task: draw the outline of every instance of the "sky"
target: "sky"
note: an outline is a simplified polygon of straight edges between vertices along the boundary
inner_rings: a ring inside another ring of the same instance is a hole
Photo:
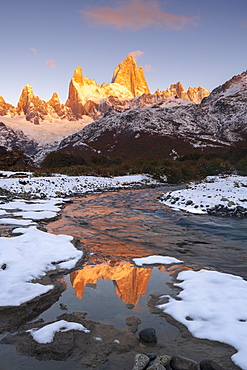
[[[29,83],[32,87],[35,95],[46,101],[50,99],[54,91],[58,93],[61,103],[65,103],[68,96],[68,88],[75,69],[80,65],[83,70],[83,75],[95,79],[98,84],[111,82],[114,68],[131,53],[135,58],[138,66],[143,67],[148,85],[152,93],[158,88],[164,90],[174,83],[181,81],[185,88],[203,86],[210,91],[235,75],[239,74],[247,69],[247,0],[210,0],[206,1],[192,0],[54,0],[1,0],[1,28],[0,95],[9,103],[16,106],[23,87]]]

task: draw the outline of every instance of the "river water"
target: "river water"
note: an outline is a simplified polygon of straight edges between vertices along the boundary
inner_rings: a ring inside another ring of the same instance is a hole
[[[216,360],[226,358],[225,365],[227,369],[238,369],[229,359],[234,352],[230,347],[207,341],[196,340],[184,329],[172,319],[152,308],[151,300],[158,302],[158,297],[163,294],[176,294],[177,291],[172,284],[178,272],[184,268],[212,268],[224,272],[235,274],[247,278],[246,260],[247,240],[247,221],[203,215],[194,215],[170,210],[159,202],[159,195],[176,188],[167,186],[161,188],[130,190],[89,195],[84,198],[76,198],[62,210],[61,218],[47,225],[48,232],[71,235],[80,240],[85,252],[85,260],[78,270],[64,277],[67,288],[58,301],[38,317],[48,321],[55,320],[57,316],[62,314],[61,304],[67,309],[66,313],[88,311],[87,318],[107,324],[112,324],[118,329],[126,329],[125,318],[131,315],[137,316],[142,321],[138,328],[154,327],[157,333],[158,341],[164,345],[168,354],[178,353],[199,361],[210,356]],[[84,368],[71,358],[65,362],[48,361],[43,362],[20,355],[9,345],[0,345],[0,369],[71,369]],[[151,254],[157,254],[175,257],[185,262],[182,265],[168,267],[163,266],[139,268],[132,263],[132,258],[147,256]],[[114,365],[109,362],[98,369],[113,369]]]

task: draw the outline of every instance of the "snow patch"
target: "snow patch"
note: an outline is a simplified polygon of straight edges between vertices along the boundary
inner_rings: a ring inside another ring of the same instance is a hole
[[[36,328],[28,330],[27,330],[32,336],[35,341],[42,344],[51,343],[53,340],[55,333],[60,332],[66,332],[71,330],[75,330],[82,331],[86,333],[90,333],[90,330],[87,329],[82,325],[78,323],[74,322],[70,322],[63,320],[61,320],[54,323],[46,325],[40,329],[36,329]]]
[[[134,258],[133,261],[137,266],[139,266],[151,264],[157,264],[161,265],[164,264],[183,263],[183,261],[181,261],[173,257],[156,255],[151,255],[151,256],[139,258]]]
[[[10,191],[15,194],[25,193],[33,196],[42,198],[43,197],[51,198],[65,196],[70,196],[74,194],[80,194],[102,190],[112,189],[113,188],[128,187],[137,184],[149,185],[152,184],[157,184],[157,181],[151,179],[151,177],[146,175],[129,175],[110,178],[108,177],[82,176],[77,176],[55,175],[51,177],[30,177],[24,181],[18,178],[0,178],[0,187]],[[12,205],[18,207],[18,202]],[[50,209],[49,210],[56,211],[56,208]],[[40,206],[40,211],[45,209]],[[32,206],[30,206],[29,210],[33,210]],[[3,207],[0,207],[1,209],[7,209]],[[28,206],[26,206],[26,210],[28,210]]]
[[[0,237],[0,278],[1,282],[0,301],[0,306],[17,306],[53,289],[53,285],[44,285],[37,283],[33,283],[32,281],[45,275],[47,271],[54,270],[61,268],[74,267],[77,261],[82,257],[83,253],[75,248],[72,244],[73,237],[65,235],[58,235],[50,234],[39,230],[34,226],[27,228],[17,228],[12,232],[15,234],[22,234],[14,237]],[[70,263],[66,266],[66,262]],[[4,270],[1,266],[5,266]]]
[[[181,210],[197,214],[205,214],[210,210],[217,206],[221,205],[233,210],[237,207],[247,208],[247,177],[232,175],[230,176],[209,176],[203,181],[199,183],[192,183],[185,189],[175,191],[164,194],[161,200],[162,203],[174,209]]]
[[[239,352],[232,356],[233,362],[244,370],[247,370],[247,315],[246,311],[247,301],[247,282],[241,277],[215,271],[203,270],[197,271],[184,271],[179,273],[177,279],[182,281],[181,283],[173,284],[183,289],[178,295],[179,300],[166,295],[162,297],[169,297],[169,302],[158,306],[162,310],[186,326],[193,336],[200,338],[223,342],[233,347]]]

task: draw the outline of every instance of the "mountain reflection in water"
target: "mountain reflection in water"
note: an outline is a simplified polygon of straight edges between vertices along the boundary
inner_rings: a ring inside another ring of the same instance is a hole
[[[95,284],[95,286],[101,277],[104,281],[107,279],[113,281],[114,289],[116,294],[121,300],[127,304],[137,305],[140,296],[145,296],[148,283],[152,273],[152,269],[139,268],[125,261],[110,261],[106,263],[94,265],[87,265],[81,270],[71,273],[70,276],[71,283],[76,293],[77,298],[82,299],[84,290],[88,284]]]
[[[135,306],[139,303],[140,296],[145,296],[150,278],[153,271],[153,268],[145,268],[137,267],[123,260],[110,260],[104,263],[95,265],[85,265],[82,270],[78,270],[70,274],[70,281],[78,299],[82,299],[83,297],[84,289],[91,288],[97,289],[97,283],[102,278],[105,282],[107,279],[113,282],[114,290],[118,298],[122,300],[126,304]],[[168,272],[172,273],[189,269],[185,266],[181,265],[174,265],[169,267],[159,266],[156,268],[161,272]]]

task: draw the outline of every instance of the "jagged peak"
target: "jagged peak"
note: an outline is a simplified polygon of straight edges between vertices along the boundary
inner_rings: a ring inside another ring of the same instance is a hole
[[[58,94],[55,92],[54,92],[50,100],[46,102],[48,103],[46,104],[52,105],[56,104],[60,104],[60,102]]]
[[[24,87],[22,91],[21,96],[25,95],[26,97],[26,95],[30,97],[30,98],[34,97],[33,89],[32,88],[30,84],[28,84],[25,86]]]
[[[112,79],[112,83],[116,82],[117,76],[120,70],[128,68],[128,69],[132,68],[133,69],[137,69],[137,65],[135,60],[133,56],[132,55],[128,55],[122,62],[118,64],[114,70]],[[139,68],[141,68],[140,66]]]
[[[117,83],[121,85],[126,87],[133,95],[134,98],[141,95],[144,93],[150,93],[148,85],[146,81],[142,67],[137,67],[136,61],[132,55],[128,55],[114,70],[113,74],[112,83]]]
[[[79,66],[75,69],[74,74],[72,78],[74,82],[79,83],[79,84],[83,82],[83,77],[82,68],[83,67]]]

